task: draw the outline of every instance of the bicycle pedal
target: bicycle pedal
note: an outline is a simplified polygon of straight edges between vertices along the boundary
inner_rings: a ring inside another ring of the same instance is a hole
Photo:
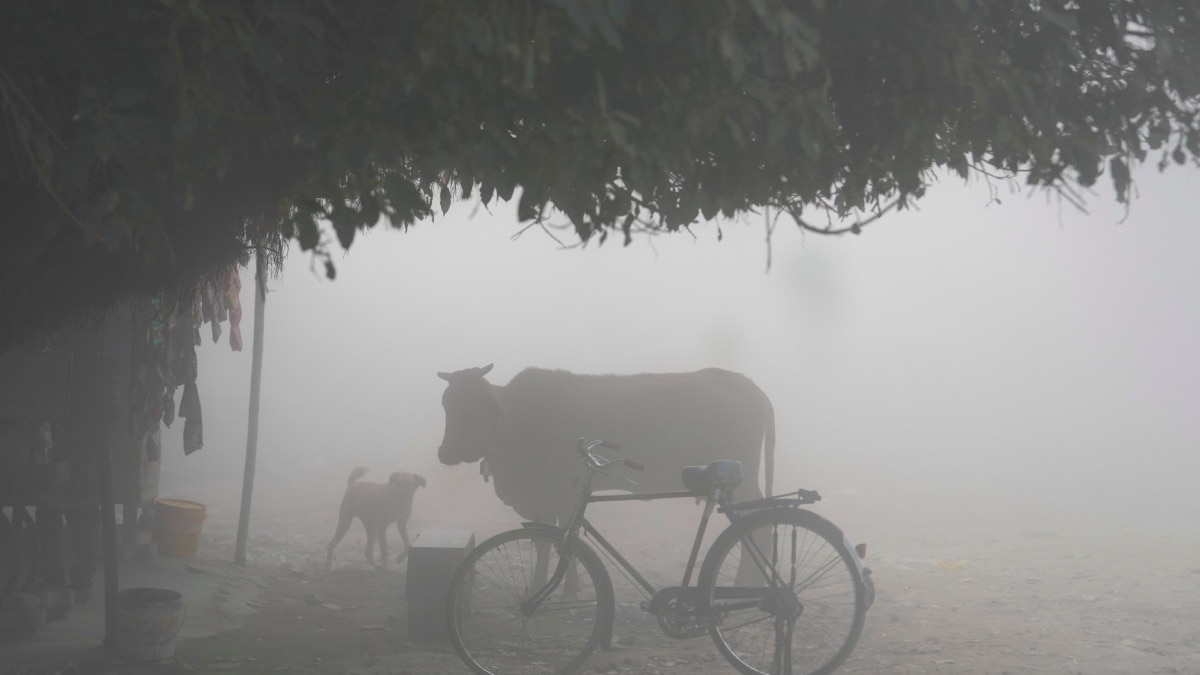
[[[639,605],[643,612],[652,613],[649,602],[645,600],[641,600]]]

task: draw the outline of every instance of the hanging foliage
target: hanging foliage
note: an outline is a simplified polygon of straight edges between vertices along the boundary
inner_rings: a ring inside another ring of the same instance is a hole
[[[1081,3],[1067,0],[850,0],[511,0],[368,2],[305,0],[117,1],[9,0],[0,9],[0,199],[6,244],[0,254],[0,314],[33,319],[32,307],[98,303],[116,293],[180,284],[236,257],[266,229],[328,258],[319,223],[330,222],[339,246],[350,247],[358,232],[382,222],[403,228],[446,212],[459,199],[512,200],[523,221],[561,214],[584,241],[645,229],[675,230],[695,222],[770,208],[815,231],[859,230],[811,224],[906,205],[920,196],[936,172],[1000,174],[1073,195],[1105,176],[1118,200],[1128,198],[1132,164],[1195,162],[1200,146],[1200,6],[1189,0],[1123,0]]]

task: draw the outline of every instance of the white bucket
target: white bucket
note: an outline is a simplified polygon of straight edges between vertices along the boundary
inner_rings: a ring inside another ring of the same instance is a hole
[[[120,591],[118,605],[118,634],[120,655],[132,661],[161,661],[174,656],[175,639],[183,624],[185,613],[182,597],[178,592],[159,588],[133,588]]]

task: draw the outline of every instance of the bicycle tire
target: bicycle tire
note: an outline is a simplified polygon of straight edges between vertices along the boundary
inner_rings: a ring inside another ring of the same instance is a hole
[[[544,585],[536,569],[538,547],[548,552],[545,576],[552,574],[559,559],[557,545],[562,539],[562,530],[548,526],[508,531],[488,539],[472,551],[458,567],[450,583],[446,611],[450,640],[455,650],[472,671],[480,675],[540,675],[544,673],[567,674],[578,669],[610,632],[615,609],[611,580],[597,554],[583,541],[574,541],[570,555],[578,563],[577,588],[572,599],[564,579],[530,616],[523,615],[519,605]]]
[[[855,647],[863,629],[867,607],[863,579],[839,528],[813,512],[790,508],[766,510],[750,514],[725,530],[714,542],[701,567],[699,582],[703,608],[711,617],[710,634],[722,655],[740,672],[749,675],[786,672],[795,674],[826,675],[841,666]],[[740,543],[753,536],[783,581],[780,592],[771,592],[766,582],[769,577],[755,564],[749,568],[758,581],[737,580],[738,568],[746,548]]]
[[[16,529],[4,511],[0,509],[0,599],[16,591],[21,575],[21,562],[20,543]]]

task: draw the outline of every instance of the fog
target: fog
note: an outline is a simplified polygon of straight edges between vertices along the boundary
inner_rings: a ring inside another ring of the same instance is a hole
[[[1200,371],[1199,232],[1192,221],[1197,175],[1190,170],[1140,173],[1137,198],[1128,209],[1114,201],[1105,183],[1089,199],[1087,214],[1043,194],[954,180],[934,187],[916,210],[901,211],[851,237],[808,236],[781,220],[772,240],[769,272],[762,217],[701,227],[685,233],[567,249],[536,228],[521,235],[511,205],[456,204],[447,215],[400,232],[380,229],[360,237],[348,254],[336,256],[337,280],[331,281],[298,249],[291,251],[282,278],[271,280],[267,302],[257,483],[280,486],[298,475],[327,474],[339,481],[356,465],[372,466],[377,479],[401,467],[429,477],[428,502],[448,497],[443,486],[479,483],[475,467],[442,468],[435,459],[443,423],[438,372],[496,363],[490,380],[501,385],[527,365],[594,373],[667,372],[718,366],[747,373],[772,397],[778,424],[777,490],[808,486],[827,494],[826,509],[861,538],[894,537],[905,524],[960,528],[987,515],[1097,525],[1115,522],[1157,528],[1189,527],[1200,520],[1194,485],[1200,470]],[[164,431],[163,493],[185,494],[204,484],[240,489],[246,439],[253,320],[252,269],[243,273],[245,353],[206,337],[199,353],[205,448],[185,459],[178,427]],[[338,493],[294,497],[336,504]],[[437,514],[418,506],[421,522],[437,523]]]

